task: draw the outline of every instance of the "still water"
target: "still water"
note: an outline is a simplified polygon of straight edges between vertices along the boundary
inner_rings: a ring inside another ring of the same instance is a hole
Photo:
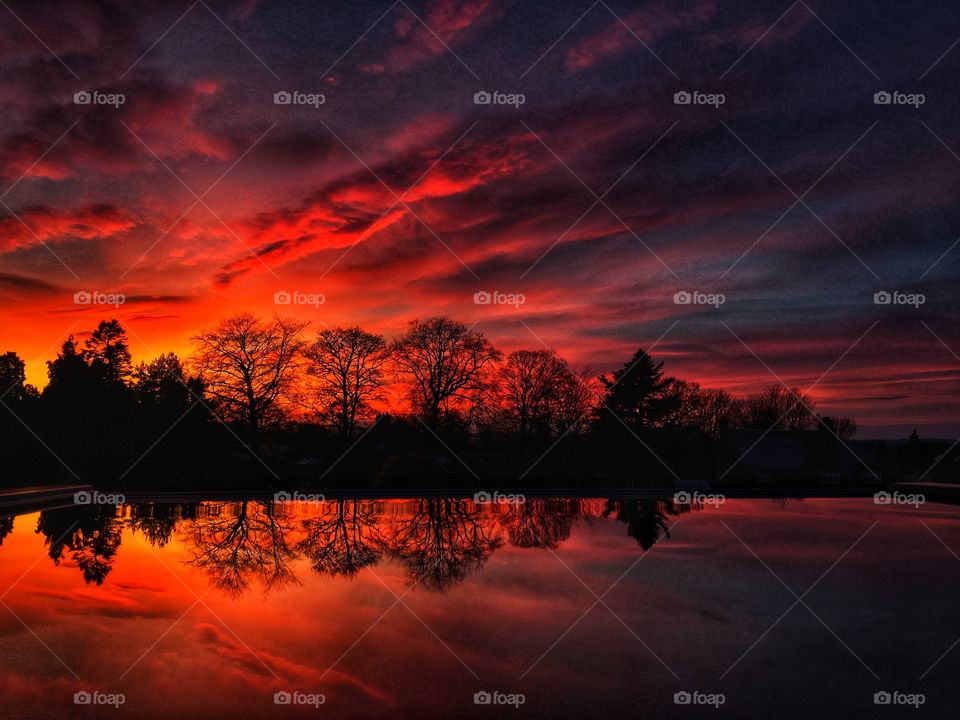
[[[0,518],[0,718],[303,718],[956,717],[955,679],[960,671],[960,509],[946,505],[876,505],[872,499],[736,500],[694,507],[667,500],[545,499],[495,505],[455,499],[431,498],[272,503],[263,500],[135,503],[114,507],[69,507]]]

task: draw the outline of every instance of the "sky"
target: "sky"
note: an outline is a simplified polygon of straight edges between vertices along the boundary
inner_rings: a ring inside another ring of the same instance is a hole
[[[0,349],[17,351],[28,363],[28,380],[42,387],[46,364],[68,333],[82,339],[101,319],[117,317],[127,328],[136,362],[172,350],[188,358],[193,334],[242,309],[310,320],[309,331],[355,323],[393,338],[413,319],[446,313],[482,330],[504,351],[553,347],[577,367],[610,372],[642,345],[675,376],[743,394],[780,381],[810,391],[822,412],[855,416],[865,437],[902,437],[915,425],[928,438],[960,435],[960,335],[956,323],[960,253],[960,133],[956,124],[960,10],[954,3],[825,2],[527,2],[500,0],[324,3],[188,0],[184,2],[7,2],[0,10]],[[890,104],[877,104],[881,92],[898,93]],[[894,302],[877,305],[874,294],[886,292]],[[297,101],[278,104],[276,93],[290,93]]]

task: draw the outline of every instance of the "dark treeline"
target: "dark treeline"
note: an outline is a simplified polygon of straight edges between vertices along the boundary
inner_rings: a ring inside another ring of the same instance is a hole
[[[608,517],[624,524],[626,534],[645,550],[667,535],[672,516],[701,508],[697,505],[657,499],[627,500],[535,499],[489,508],[461,498],[413,499],[401,507],[376,500],[336,500],[303,504],[248,500],[230,502],[168,503],[139,503],[122,506],[78,506],[41,511],[35,530],[43,537],[48,557],[58,566],[63,560],[76,567],[87,583],[102,584],[114,566],[125,531],[142,534],[151,545],[160,549],[175,539],[186,547],[189,565],[206,573],[214,586],[230,595],[239,595],[255,584],[269,590],[299,582],[298,565],[323,575],[352,577],[388,558],[403,565],[409,582],[433,590],[444,590],[482,567],[489,557],[506,543],[521,548],[557,548],[570,537],[572,527],[580,518]],[[0,517],[0,554],[5,537],[13,530],[15,517]]]
[[[170,352],[134,367],[125,330],[117,320],[104,321],[80,344],[71,336],[47,365],[48,382],[41,392],[26,382],[24,361],[11,351],[0,357],[0,457],[8,485],[80,479],[98,486],[152,484],[187,487],[294,481],[387,486],[392,483],[425,486],[493,480],[526,483],[577,483],[599,478],[670,485],[674,478],[715,478],[725,436],[732,430],[816,431],[839,443],[857,431],[853,419],[817,416],[812,399],[798,390],[776,385],[742,398],[666,375],[661,364],[640,349],[609,376],[576,371],[552,349],[519,350],[504,356],[482,333],[446,316],[411,321],[405,333],[392,340],[358,327],[325,328],[308,337],[305,322],[240,313],[193,337],[195,352],[186,361]]]

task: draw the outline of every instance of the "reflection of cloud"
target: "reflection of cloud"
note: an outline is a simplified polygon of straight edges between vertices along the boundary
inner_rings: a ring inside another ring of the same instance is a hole
[[[60,611],[81,615],[94,615],[112,618],[163,618],[176,617],[180,610],[175,598],[166,596],[166,589],[135,584],[120,585],[112,584],[95,589],[84,587],[70,590],[34,589],[30,591],[32,596],[60,601]]]
[[[0,681],[5,709],[29,707],[41,707],[49,709],[51,704],[66,705],[68,701],[77,690],[77,683],[72,678],[65,676],[50,678],[40,677],[33,674],[22,674],[12,671],[0,671]]]
[[[390,699],[383,693],[349,674],[335,669],[328,672],[297,663],[266,651],[253,651],[217,626],[207,623],[194,625],[195,637],[212,653],[230,662],[237,673],[245,677],[251,685],[261,686],[265,683],[275,685],[277,689],[296,689],[308,692],[318,688],[326,693],[331,691],[339,696],[338,700],[345,702],[360,700],[379,703],[389,703]]]

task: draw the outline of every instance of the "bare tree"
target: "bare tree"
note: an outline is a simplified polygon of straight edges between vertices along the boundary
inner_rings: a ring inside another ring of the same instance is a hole
[[[498,373],[501,404],[506,413],[510,426],[525,437],[548,428],[551,400],[555,393],[558,379],[568,368],[565,362],[552,350],[520,350],[510,354]]]
[[[780,385],[771,385],[766,390],[749,395],[738,403],[738,421],[740,425],[747,428],[785,430],[807,430],[817,425],[817,418],[813,411],[815,403],[811,397],[795,387],[789,389]]]
[[[306,353],[309,364],[309,371],[316,379],[316,391],[320,404],[320,414],[335,424],[343,437],[350,437],[356,429],[359,421],[369,414],[369,401],[377,399],[381,390],[386,385],[385,367],[390,355],[385,339],[381,336],[367,332],[358,327],[338,327],[320,331],[316,340]]]
[[[297,365],[303,344],[299,334],[308,323],[274,317],[270,322],[263,322],[251,313],[245,312],[226,319],[215,329],[203,332],[191,339],[198,345],[193,362],[209,393],[226,417],[246,424],[255,439],[264,427],[281,419],[284,415],[283,405],[293,391]]]
[[[818,429],[827,431],[842,440],[847,440],[851,439],[857,434],[858,426],[856,421],[853,417],[840,416],[824,416],[819,418],[819,425]]]
[[[589,428],[599,395],[599,390],[596,377],[588,367],[577,374],[567,367],[557,378],[554,392],[550,402],[550,426],[553,433],[560,435],[585,432]]]
[[[393,346],[394,361],[401,375],[411,383],[411,399],[414,409],[431,427],[436,428],[457,409],[458,405],[470,405],[476,401],[489,381],[487,369],[502,356],[481,332],[468,329],[464,324],[446,317],[433,317],[423,321],[415,320],[410,322],[408,330]]]
[[[670,424],[698,430],[711,437],[719,437],[724,428],[728,426],[733,419],[737,404],[733,397],[725,391],[716,389],[703,388],[697,383],[671,379],[672,391],[680,399],[670,418]]]
[[[521,350],[510,354],[498,373],[499,405],[505,417],[507,427],[515,430],[525,437],[539,432],[564,434],[579,426],[586,427],[594,399],[590,371],[577,375],[561,357],[551,350]]]

